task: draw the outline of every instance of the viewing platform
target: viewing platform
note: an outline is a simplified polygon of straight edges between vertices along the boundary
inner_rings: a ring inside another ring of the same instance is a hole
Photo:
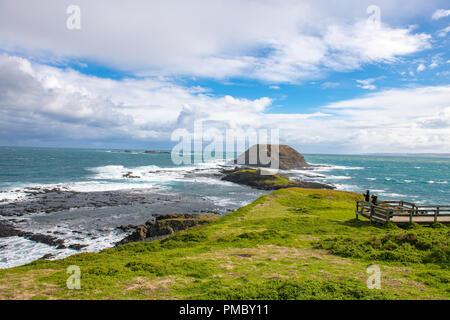
[[[403,225],[412,223],[425,224],[441,223],[446,224],[450,223],[450,205],[432,205],[424,206],[404,201],[378,201],[377,205],[375,205],[371,202],[361,201],[356,201],[356,219],[362,216],[368,219],[372,222],[383,224],[390,221],[399,225]]]

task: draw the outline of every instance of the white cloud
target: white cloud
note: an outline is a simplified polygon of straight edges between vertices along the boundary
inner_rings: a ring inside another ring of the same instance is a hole
[[[335,25],[330,27],[325,38],[333,52],[337,52],[337,54],[330,54],[330,59],[327,63],[331,66],[341,69],[352,69],[358,67],[363,63],[380,62],[390,62],[395,61],[398,56],[409,54],[428,47],[430,36],[426,34],[412,34],[412,28],[404,29],[398,28],[394,29],[382,24],[378,25],[364,21],[360,21],[354,25],[342,26]]]
[[[341,84],[338,82],[333,82],[327,81],[325,82],[320,85],[322,89],[336,88],[340,86]]]
[[[450,31],[450,25],[445,28],[438,31],[438,36],[441,37],[446,37],[447,35]]]
[[[359,84],[357,86],[364,89],[371,90],[375,90],[376,88],[376,86],[372,83],[376,81],[376,79],[375,78],[371,78],[369,79],[361,80],[357,80],[355,81]]]
[[[2,128],[1,136],[5,137],[22,130],[32,130],[51,137],[56,134],[53,128],[59,128],[58,136],[69,136],[73,138],[87,139],[127,137],[131,139],[144,139],[148,138],[167,139],[174,128],[186,120],[186,110],[190,109],[194,110],[192,117],[200,117],[204,114],[213,114],[232,119],[238,114],[243,115],[263,112],[272,102],[268,97],[252,100],[229,97],[215,97],[205,94],[198,87],[186,88],[164,81],[152,79],[135,79],[113,80],[84,75],[72,70],[63,70],[39,64],[31,64],[28,60],[12,56],[0,55],[0,112],[2,116],[0,121]]]
[[[443,18],[444,18],[450,15],[450,10],[440,9],[438,9],[433,13],[432,18],[433,20],[437,20]]]
[[[426,68],[426,66],[422,63],[420,64],[419,64],[416,70],[418,71],[416,72],[421,72],[425,70]]]
[[[366,8],[371,1],[354,1],[334,3],[327,1],[249,1],[227,0],[205,1],[147,1],[135,0],[129,3],[121,1],[76,1],[81,9],[81,30],[71,31],[66,29],[66,8],[71,2],[42,0],[38,2],[21,0],[9,1],[0,0],[3,6],[0,12],[0,48],[53,62],[74,59],[99,62],[108,66],[140,75],[179,75],[217,78],[246,77],[272,83],[295,83],[303,80],[321,78],[330,70],[346,71],[358,68],[364,64],[381,62],[392,63],[399,57],[419,51],[429,46],[430,35],[414,32],[413,28],[390,27],[387,18],[404,19],[403,4],[385,0],[379,1],[384,16],[382,25],[375,25],[367,22]],[[413,0],[408,15],[420,14],[423,4],[418,0]]]
[[[419,120],[420,125],[425,128],[435,128],[439,129],[444,128],[450,128],[450,107],[447,107],[442,110],[437,112],[434,114],[430,116],[425,117]]]
[[[318,108],[311,113],[281,114],[268,113],[272,102],[267,96],[252,100],[227,96],[219,97],[205,93],[205,89],[196,87],[192,88],[176,85],[168,81],[149,78],[114,80],[84,75],[72,70],[63,70],[39,64],[33,64],[25,59],[3,55],[0,58],[0,136],[3,142],[23,144],[27,141],[45,141],[59,139],[66,142],[82,138],[87,146],[103,141],[122,142],[122,148],[135,141],[142,144],[158,141],[167,142],[173,130],[180,127],[191,130],[194,120],[222,121],[233,128],[244,129],[248,127],[259,129],[280,128],[282,143],[288,143],[310,152],[448,152],[450,144],[450,129],[449,116],[450,86],[428,87],[386,90],[366,95],[361,98],[342,101]]]

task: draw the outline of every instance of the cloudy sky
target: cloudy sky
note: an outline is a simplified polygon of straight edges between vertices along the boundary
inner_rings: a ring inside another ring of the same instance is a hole
[[[130,1],[0,0],[0,145],[114,148],[170,149],[176,142],[169,141],[172,133],[177,128],[190,129],[195,119],[221,121],[234,128],[279,129],[281,142],[289,144],[306,153],[431,152],[450,152],[450,8],[446,0],[383,1],[261,0],[175,0]],[[77,24],[71,4],[80,8],[80,29],[67,28]]]

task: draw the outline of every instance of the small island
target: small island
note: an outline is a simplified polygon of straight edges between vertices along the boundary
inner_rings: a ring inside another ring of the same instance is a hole
[[[322,183],[310,181],[293,181],[281,174],[275,174],[267,175],[261,174],[261,169],[256,169],[247,167],[243,168],[237,167],[231,170],[223,170],[224,177],[221,178],[223,180],[245,185],[262,190],[276,190],[286,188],[298,187],[298,188],[321,189],[335,189],[334,186]]]
[[[246,151],[239,156],[233,163],[238,164],[254,167],[265,168],[270,167],[271,163],[267,164],[260,158],[260,154],[268,155],[266,156],[271,158],[272,154],[272,150],[274,149],[275,145],[267,144],[257,144],[252,146]],[[287,145],[276,145],[278,147],[278,152],[279,164],[278,169],[285,170],[298,169],[302,169],[311,167],[313,166],[306,162],[304,158],[301,154],[291,147]],[[256,162],[252,161],[251,157],[252,155],[257,157]]]
[[[266,168],[270,167],[270,163],[266,164],[259,157],[260,154],[265,154],[271,158],[274,146],[269,144],[258,144],[251,147],[232,162],[238,164],[244,165],[247,167],[236,167],[230,170],[226,169],[222,170],[223,175],[222,180],[245,185],[258,189],[265,190],[275,190],[294,187],[316,189],[336,189],[331,185],[318,182],[302,180],[296,181],[290,180],[286,173],[276,173],[272,174]],[[278,149],[279,169],[283,170],[300,169],[310,169],[315,166],[308,163],[301,154],[291,147],[286,145],[277,145]],[[250,160],[252,155],[257,155],[256,163]],[[267,170],[263,174],[261,170]]]

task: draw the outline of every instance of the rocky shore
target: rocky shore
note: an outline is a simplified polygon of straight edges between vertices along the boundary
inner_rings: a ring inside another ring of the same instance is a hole
[[[203,215],[193,214],[167,214],[165,215],[159,215],[154,218],[156,219],[149,220],[143,225],[134,226],[132,225],[117,227],[124,231],[134,230],[131,234],[116,244],[119,245],[132,242],[149,241],[168,236],[177,232],[210,222],[215,220],[218,216],[210,214]]]
[[[172,233],[199,224],[203,223],[204,219],[195,219],[197,215],[202,216],[208,213],[221,215],[233,209],[218,208],[212,200],[199,196],[182,196],[175,194],[156,193],[153,189],[86,192],[79,192],[68,190],[62,187],[49,188],[39,187],[26,188],[24,198],[19,201],[0,203],[0,238],[18,237],[50,246],[49,251],[54,254],[43,254],[42,259],[50,259],[55,257],[55,252],[61,252],[67,249],[78,251],[90,251],[100,239],[106,246],[115,244],[120,238],[125,243],[136,238],[135,228],[146,221],[146,234],[150,237]],[[181,211],[187,212],[184,216],[178,216],[169,220],[165,215]],[[150,227],[150,221],[157,221],[156,226]],[[3,250],[7,250],[9,246],[0,244]],[[126,228],[116,226],[133,224]]]
[[[22,231],[16,228],[12,225],[6,221],[0,221],[0,238],[18,236],[16,237],[20,237],[39,243],[41,243],[56,247],[56,249],[65,249],[67,248],[75,250],[80,250],[87,246],[82,244],[74,244],[66,245],[63,240],[51,235],[45,234]]]

